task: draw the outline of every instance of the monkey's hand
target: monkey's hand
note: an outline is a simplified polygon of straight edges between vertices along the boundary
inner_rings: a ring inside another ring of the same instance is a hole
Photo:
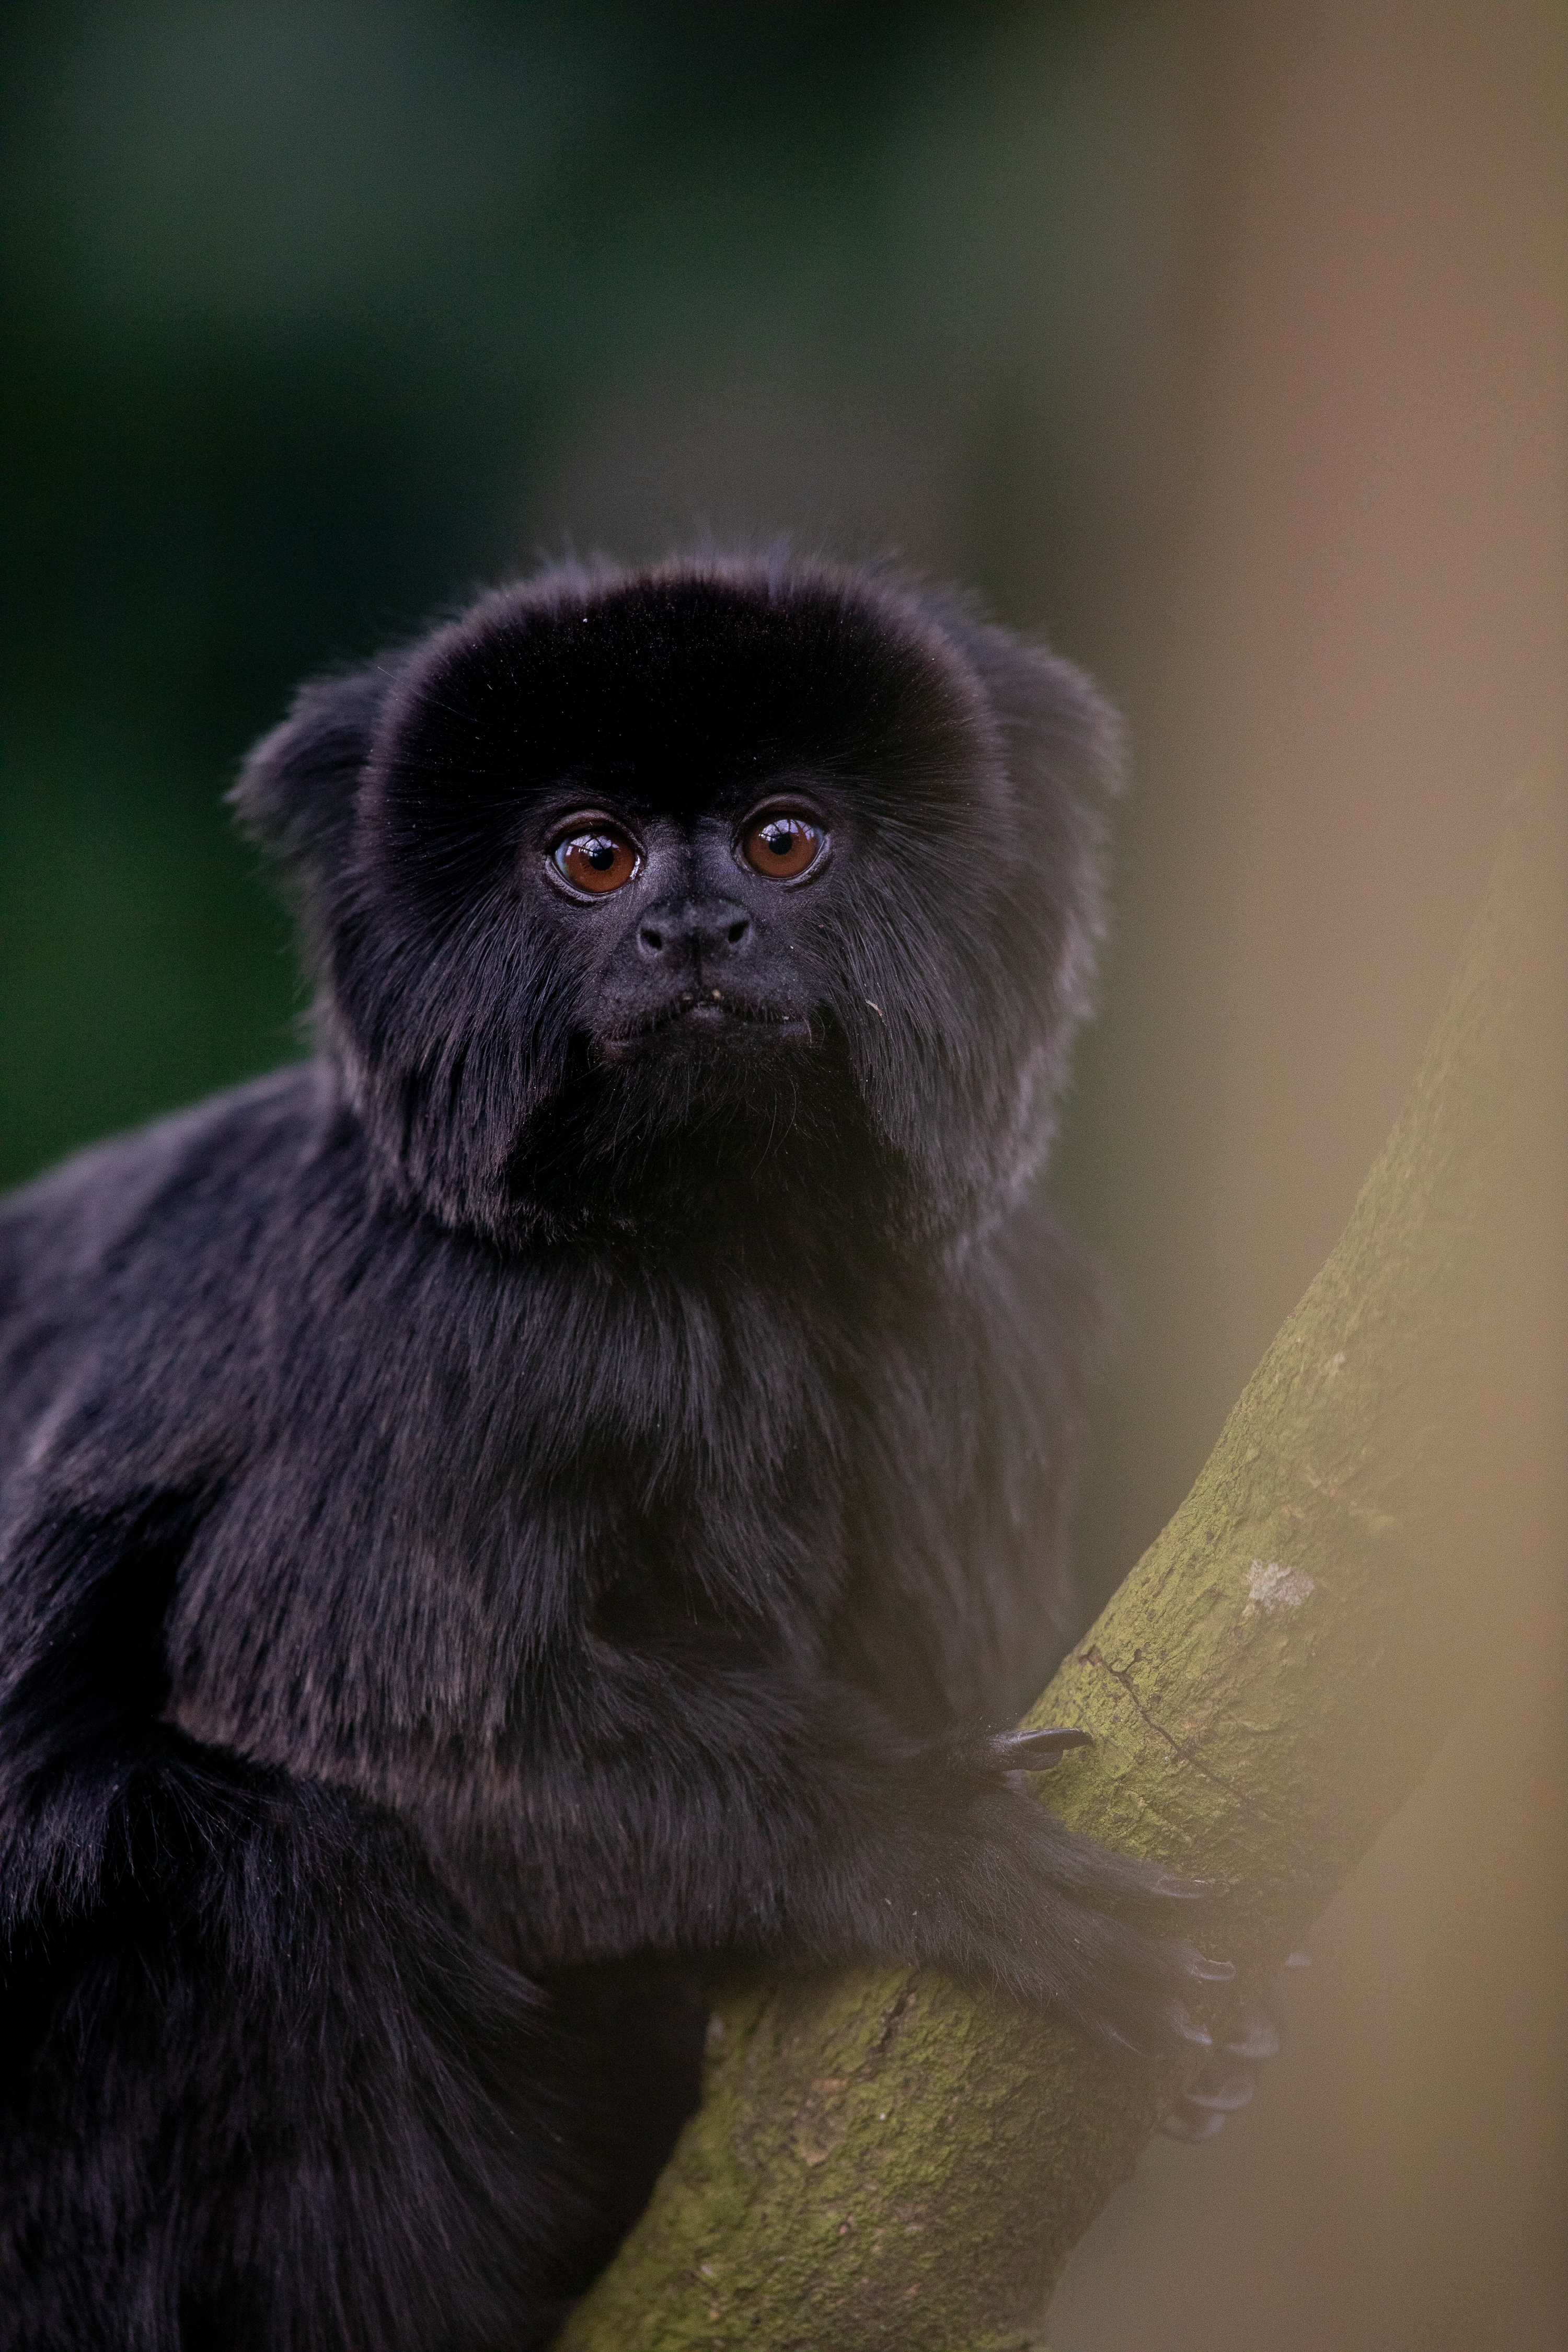
[[[1249,2104],[1258,2084],[1263,2066],[1279,2053],[1282,2039],[1282,1975],[1276,1979],[1260,2003],[1249,2006],[1215,2049],[1161,2126],[1167,2136],[1192,2143],[1216,2137],[1230,2115]],[[1287,1970],[1309,1967],[1309,1955],[1297,1950],[1284,1963]]]
[[[1045,1769],[1088,1736],[1072,1730],[1050,1729],[970,1738],[927,1750],[913,1769],[925,1788],[880,1856],[885,1948],[990,1983],[1034,2005],[1050,2008],[1088,2032],[1152,2056],[1212,2043],[1212,2035],[1186,2007],[1196,1988],[1232,1979],[1232,1963],[1205,1957],[1191,1942],[1153,1933],[1152,1916],[1201,1899],[1208,1887],[1141,1860],[1108,1852],[1059,1822],[1026,1791],[1025,1774]]]
[[[442,1867],[477,1915],[500,1895],[507,1920],[530,1924],[538,1940],[521,1948],[519,1966],[562,1967],[649,1951],[837,1966],[871,1958],[933,1967],[1061,2013],[1084,2030],[1152,2054],[1211,2040],[1187,2009],[1197,1988],[1231,1978],[1232,1967],[1159,1931],[1158,1918],[1206,1890],[1148,1863],[1106,1852],[1055,1819],[1024,1790],[1024,1774],[1081,1737],[1059,1731],[931,1741],[913,1738],[855,1690],[742,1667],[722,1675],[704,1655],[683,1679],[679,1655],[641,1656],[604,1645],[598,1654],[599,1691],[616,1735],[576,1757],[552,1745],[514,1782],[511,1837],[475,1846],[471,1864],[446,1850]]]

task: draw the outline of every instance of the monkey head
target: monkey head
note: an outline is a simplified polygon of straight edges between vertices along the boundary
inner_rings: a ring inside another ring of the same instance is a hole
[[[864,1194],[921,1231],[963,1231],[1028,1181],[1043,1156],[1069,1035],[1083,1012],[1099,919],[1098,858],[1116,741],[1107,709],[1077,670],[889,572],[706,555],[637,572],[565,565],[488,595],[457,619],[368,669],[310,686],[248,761],[235,795],[243,819],[294,875],[319,980],[321,1033],[392,1184],[443,1221],[503,1241],[540,1223],[631,1210],[662,1183],[692,1206],[793,1181]]]

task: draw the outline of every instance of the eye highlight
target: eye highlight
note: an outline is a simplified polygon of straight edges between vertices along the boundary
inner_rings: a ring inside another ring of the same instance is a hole
[[[634,844],[622,834],[605,824],[594,824],[566,836],[550,851],[550,863],[557,875],[574,893],[599,896],[617,891],[632,880],[641,867],[641,856]]]
[[[780,812],[765,814],[747,826],[741,838],[740,849],[742,859],[754,872],[773,878],[794,879],[808,872],[826,848],[826,836],[823,828],[798,813]]]

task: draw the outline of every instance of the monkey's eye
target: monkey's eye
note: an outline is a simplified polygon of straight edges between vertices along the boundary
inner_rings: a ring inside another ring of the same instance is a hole
[[[801,876],[816,864],[825,846],[826,835],[822,828],[798,814],[782,813],[766,814],[745,830],[741,842],[742,856],[753,872],[776,878],[788,879]]]
[[[563,838],[551,852],[551,861],[559,875],[574,891],[596,896],[616,891],[634,879],[642,861],[635,845],[625,836],[604,826],[596,826]]]

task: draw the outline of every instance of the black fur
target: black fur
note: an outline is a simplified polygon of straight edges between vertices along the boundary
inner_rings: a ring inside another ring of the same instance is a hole
[[[11,1199],[0,1223],[4,2045],[0,2063],[0,2343],[14,2352],[311,2352],[538,2347],[635,2213],[693,2095],[706,1981],[735,1959],[931,1961],[1150,2046],[1173,2038],[1195,1958],[1096,1906],[1177,1889],[1067,1834],[984,1745],[1037,1693],[1065,1636],[1062,1522],[1077,1444],[1091,1286],[1034,1190],[1098,932],[1097,861],[1115,744],[1105,709],[1074,670],[887,574],[705,558],[637,575],[563,568],[505,591],[373,670],[310,686],[245,770],[240,814],[292,876],[320,983],[321,1057],[79,1159]],[[555,822],[581,809],[617,819],[646,861],[625,891],[577,902],[545,870]],[[761,798],[815,810],[831,854],[794,887],[742,866],[734,831]]]

